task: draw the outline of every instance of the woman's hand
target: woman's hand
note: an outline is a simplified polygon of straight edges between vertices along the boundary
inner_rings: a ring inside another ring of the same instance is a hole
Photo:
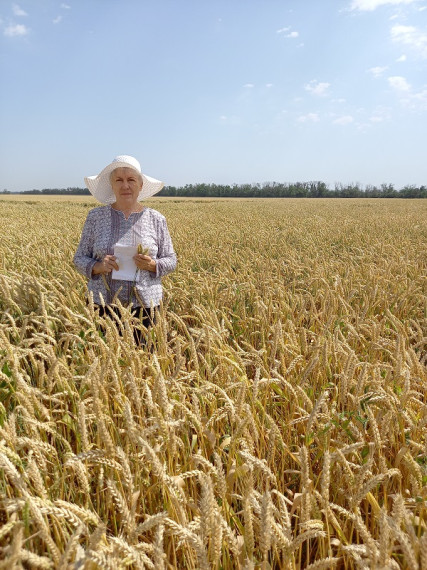
[[[119,268],[114,255],[106,255],[103,260],[95,263],[92,270],[92,274],[96,275],[97,274],[106,274],[111,273],[113,269],[118,270]]]
[[[138,269],[152,272],[156,273],[156,261],[149,256],[147,255],[138,254],[133,257],[133,259]]]

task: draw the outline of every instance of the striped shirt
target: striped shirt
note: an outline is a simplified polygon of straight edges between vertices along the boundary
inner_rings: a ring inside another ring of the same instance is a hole
[[[147,207],[140,212],[134,212],[126,219],[124,213],[114,209],[109,205],[96,208],[89,212],[84,225],[79,245],[73,260],[77,270],[88,278],[88,292],[93,294],[94,304],[111,304],[117,297],[124,306],[130,303],[135,307],[140,306],[149,307],[159,305],[162,298],[161,278],[175,269],[177,261],[165,217],[157,211]],[[111,278],[111,274],[101,275],[91,275],[95,263],[102,260],[106,254],[113,255],[115,244],[131,246],[141,245],[149,250],[148,255],[156,261],[156,273],[142,270],[137,271],[136,282],[115,280]]]

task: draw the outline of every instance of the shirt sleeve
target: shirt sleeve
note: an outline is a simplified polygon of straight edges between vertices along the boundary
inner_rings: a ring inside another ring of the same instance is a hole
[[[93,267],[98,260],[93,257],[94,237],[94,220],[92,219],[91,212],[89,212],[84,225],[78,247],[73,259],[74,265],[78,271],[89,279],[99,277],[97,276],[92,276]]]
[[[165,276],[175,270],[177,263],[177,258],[168,229],[166,219],[162,218],[160,221],[158,228],[158,252],[156,260],[156,273],[152,273],[152,276],[157,278]]]

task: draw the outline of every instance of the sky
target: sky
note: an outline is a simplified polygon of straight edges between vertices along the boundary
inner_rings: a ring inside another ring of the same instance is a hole
[[[52,0],[0,0],[0,190],[19,191],[48,188],[85,187],[83,176],[96,175],[117,155],[130,154],[140,161],[143,172],[173,186],[201,183],[227,184],[322,181],[332,188],[337,184],[379,185],[392,183],[397,190],[407,185],[427,185],[427,0],[68,0],[64,2]]]

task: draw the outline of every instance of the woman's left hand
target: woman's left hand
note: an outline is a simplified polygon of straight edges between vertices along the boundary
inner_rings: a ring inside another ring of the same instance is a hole
[[[149,256],[147,255],[138,254],[133,257],[133,258],[138,269],[143,270],[149,271],[155,273],[156,271],[156,261]]]

